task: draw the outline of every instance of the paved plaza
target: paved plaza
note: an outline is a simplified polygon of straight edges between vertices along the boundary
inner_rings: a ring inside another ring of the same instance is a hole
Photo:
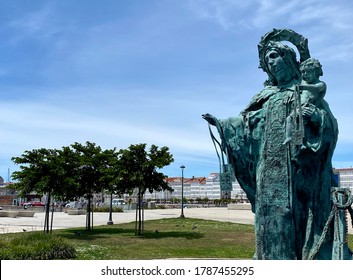
[[[184,209],[184,213],[185,217],[238,223],[245,224],[254,224],[254,214],[249,210],[229,210],[224,207],[212,207],[208,208],[192,208]],[[14,218],[6,217],[0,217],[0,234],[6,233],[26,231],[39,231],[44,229],[44,212],[38,212],[32,217],[18,217]],[[86,215],[69,215],[63,212],[54,212],[53,229],[58,229],[80,227],[85,227],[86,223]],[[181,209],[154,209],[152,210],[145,210],[145,220],[153,220],[167,218],[175,218],[179,217],[181,213]],[[113,213],[113,220],[114,224],[118,224],[131,222],[135,220],[136,212],[132,210],[121,213]],[[93,226],[106,225],[109,219],[109,213],[94,213],[93,220]],[[349,223],[348,230],[350,234],[353,234],[353,229],[349,219],[348,218]]]
[[[254,224],[254,214],[249,210],[228,210],[227,208],[219,207],[212,207],[208,208],[192,208],[184,209],[184,215],[188,218],[196,218],[212,220],[232,222],[237,223],[250,224]],[[0,234],[13,232],[30,231],[39,231],[44,229],[44,212],[36,212],[33,217],[18,217],[14,218],[6,217],[0,217]],[[86,215],[69,215],[63,212],[54,212],[53,229],[58,229],[80,227],[85,227],[86,223]],[[179,217],[181,213],[181,209],[155,209],[151,210],[145,210],[144,213],[145,220],[153,220],[167,218],[175,218]],[[136,212],[133,210],[129,210],[122,213],[113,213],[113,220],[114,224],[118,224],[131,222],[135,220]],[[94,213],[93,220],[93,226],[106,225],[109,219],[109,213],[98,213]]]

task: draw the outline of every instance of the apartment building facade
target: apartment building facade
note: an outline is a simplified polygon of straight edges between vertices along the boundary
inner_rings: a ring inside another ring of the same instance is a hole
[[[182,195],[182,188],[184,198],[189,199],[196,199],[200,198],[203,199],[207,198],[210,200],[225,198],[234,199],[238,198],[241,199],[246,199],[246,196],[243,190],[241,189],[239,184],[236,180],[232,182],[232,189],[227,194],[221,191],[220,177],[219,173],[213,172],[207,177],[199,177],[183,178],[183,185],[182,182],[182,177],[171,177],[167,179],[169,186],[173,188],[173,192],[168,191],[150,194],[148,193],[145,194],[145,199],[152,199],[158,201],[168,201],[172,202],[176,199],[181,199]]]
[[[353,193],[353,168],[351,167],[349,168],[337,168],[339,169],[334,168],[333,171],[335,175],[336,173],[338,180],[339,186],[345,188],[349,188],[352,193]]]
[[[221,192],[220,177],[220,173],[214,172],[205,177],[200,177],[184,178],[183,185],[183,194],[186,199],[195,199],[200,198],[202,199],[207,198],[211,200],[216,199],[224,198],[224,193]],[[165,201],[173,201],[173,199],[181,199],[182,189],[182,177],[171,177],[167,179],[168,183],[174,190],[172,193],[168,192],[153,193],[153,194],[146,193],[145,198],[150,199]],[[353,168],[334,168],[333,171],[336,176],[340,187],[349,188],[353,194]],[[236,179],[232,183],[232,189],[226,197],[232,199],[246,199],[246,194],[241,188]]]

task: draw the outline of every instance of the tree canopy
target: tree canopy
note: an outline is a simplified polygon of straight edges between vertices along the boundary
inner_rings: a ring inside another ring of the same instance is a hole
[[[73,200],[83,196],[88,200],[86,229],[91,230],[90,215],[92,194],[104,191],[117,194],[131,193],[138,188],[139,202],[140,206],[140,199],[147,190],[152,193],[153,191],[172,190],[167,184],[165,175],[158,170],[173,162],[173,157],[169,152],[169,147],[159,148],[155,145],[151,145],[150,149],[146,151],[146,144],[131,145],[126,149],[104,149],[92,142],[87,142],[83,144],[75,142],[74,144],[57,149],[48,149],[42,148],[24,152],[21,156],[11,158],[14,163],[20,165],[20,170],[13,173],[13,178],[16,182],[14,186],[22,196],[32,192],[42,195],[47,194],[46,210],[49,216],[50,197],[54,197],[58,200]]]
[[[131,145],[126,149],[119,151],[119,160],[121,164],[119,179],[121,179],[123,183],[137,190],[138,200],[136,206],[136,221],[135,234],[140,236],[143,232],[143,216],[142,212],[144,208],[142,198],[146,191],[148,190],[149,192],[166,190],[173,191],[169,186],[165,179],[167,178],[163,173],[158,170],[159,169],[170,164],[173,160],[173,156],[169,152],[169,147],[163,147],[160,149],[153,144],[147,152],[146,148],[146,144],[138,144],[136,145]]]

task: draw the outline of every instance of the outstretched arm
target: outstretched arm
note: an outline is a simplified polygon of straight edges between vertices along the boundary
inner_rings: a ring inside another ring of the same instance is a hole
[[[216,117],[208,113],[204,114],[202,116],[203,120],[204,119],[211,125],[216,126],[216,125],[218,121]]]

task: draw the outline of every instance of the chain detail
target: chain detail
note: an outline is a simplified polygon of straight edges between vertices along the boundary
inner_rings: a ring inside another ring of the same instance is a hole
[[[325,225],[321,236],[313,252],[309,255],[308,260],[314,260],[326,238],[327,234],[329,230],[329,227],[335,216],[335,214],[337,211],[337,206],[335,205],[333,205],[331,212],[327,221]]]
[[[353,211],[351,207],[353,201],[353,197],[349,189],[340,188],[333,192],[333,205],[329,216],[327,221],[325,225],[321,236],[313,252],[309,255],[308,260],[312,260],[315,259],[323,243],[324,243],[331,224],[335,217],[335,221],[337,230],[337,237],[340,245],[343,244],[348,244],[348,231],[347,210],[351,216],[352,222],[353,227]],[[344,228],[346,237],[342,244],[339,223],[339,212],[343,210],[344,211],[345,219],[345,226]],[[338,197],[338,193],[342,193],[346,202],[343,204],[339,202]],[[341,246],[339,246],[338,251],[340,258],[342,254]]]

